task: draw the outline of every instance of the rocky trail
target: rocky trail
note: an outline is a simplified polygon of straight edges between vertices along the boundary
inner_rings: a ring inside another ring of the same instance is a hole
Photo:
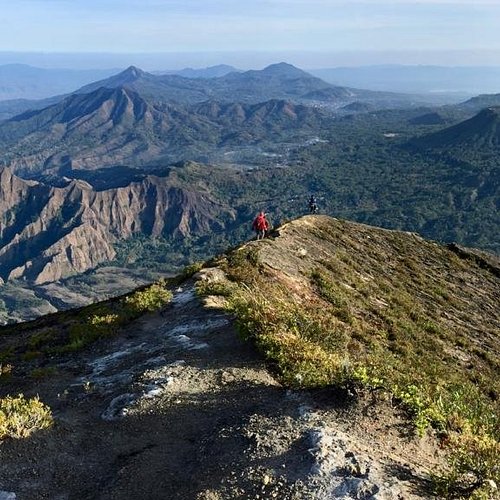
[[[56,425],[25,440],[7,440],[0,445],[0,500],[171,499],[328,499],[332,498],[395,499],[428,498],[426,475],[439,462],[439,454],[431,438],[415,438],[399,409],[375,394],[352,395],[331,391],[289,391],[279,384],[252,345],[239,339],[231,319],[222,310],[209,306],[194,294],[194,281],[189,281],[175,291],[172,303],[159,313],[145,316],[129,325],[115,338],[97,344],[78,356],[60,363],[56,375],[35,382],[15,378],[0,387],[3,394],[25,391],[26,396],[36,394],[53,409]],[[201,278],[209,279],[213,270],[207,269]]]

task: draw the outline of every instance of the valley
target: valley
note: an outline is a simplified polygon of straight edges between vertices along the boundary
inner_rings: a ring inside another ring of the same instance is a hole
[[[152,74],[133,67],[34,109],[0,122],[1,173],[0,226],[0,277],[2,281],[3,321],[25,319],[111,295],[116,288],[103,286],[107,279],[99,279],[100,269],[115,265],[125,291],[134,287],[129,275],[167,275],[194,261],[205,259],[251,237],[250,223],[257,211],[265,209],[274,225],[306,213],[309,194],[315,193],[322,213],[389,228],[413,231],[438,241],[454,242],[499,254],[500,243],[498,142],[494,138],[496,112],[482,111],[481,104],[495,102],[495,96],[481,96],[457,105],[423,107],[403,96],[334,86],[282,62],[258,71],[232,72],[200,78],[168,74]],[[82,294],[80,302],[70,283],[85,282],[87,273],[103,285],[102,293]]]
[[[498,485],[498,370],[500,217],[499,112],[494,95],[443,106],[424,105],[410,96],[337,87],[283,62],[258,71],[213,70],[217,76],[151,74],[135,67],[0,121],[0,498],[43,498],[166,498],[208,500],[242,498],[368,498],[491,497]],[[266,211],[271,228],[266,239],[253,242],[252,221],[258,211]],[[306,215],[310,194],[316,197],[320,215]]]
[[[49,283],[38,285],[22,280],[13,280],[3,284],[1,288],[0,311],[0,325],[15,322],[24,322],[42,316],[64,310],[78,308],[128,292],[164,277],[170,276],[169,272],[154,271],[150,269],[130,269],[125,267],[111,266],[103,266],[86,273]]]

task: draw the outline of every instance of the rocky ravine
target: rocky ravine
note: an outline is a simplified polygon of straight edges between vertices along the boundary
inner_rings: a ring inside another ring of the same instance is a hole
[[[54,187],[16,177],[6,167],[0,171],[0,280],[6,281],[17,278],[23,278],[39,284],[53,281],[94,268],[100,263],[111,260],[115,257],[114,242],[139,234],[155,236],[164,235],[182,238],[192,235],[201,235],[222,230],[235,219],[235,211],[220,203],[199,186],[191,191],[168,177],[147,176],[143,181],[112,189],[97,191],[84,181],[72,180],[64,187]]]
[[[427,498],[426,475],[439,461],[439,451],[431,440],[414,438],[398,408],[374,396],[354,397],[328,390],[314,392],[286,390],[274,379],[250,344],[240,341],[230,318],[209,298],[203,302],[194,294],[194,282],[188,281],[175,291],[172,303],[159,313],[146,316],[131,324],[112,341],[103,341],[79,356],[54,359],[58,375],[35,381],[29,377],[29,362],[17,367],[12,377],[0,387],[2,394],[20,392],[30,396],[36,394],[53,409],[56,421],[54,427],[21,441],[9,440],[0,444],[0,498],[24,500],[39,499],[230,499],[238,498],[317,499],[345,498],[402,499]],[[221,271],[215,267],[198,274],[197,279],[220,279]],[[9,341],[26,342],[30,332],[25,331]]]

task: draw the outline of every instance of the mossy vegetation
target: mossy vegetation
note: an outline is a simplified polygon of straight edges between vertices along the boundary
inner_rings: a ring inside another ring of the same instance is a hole
[[[252,244],[229,254],[223,266],[232,285],[222,287],[222,294],[229,298],[227,307],[235,316],[240,333],[252,340],[270,361],[285,384],[292,387],[310,388],[330,385],[385,390],[407,410],[420,434],[433,427],[449,448],[450,468],[435,474],[436,492],[444,496],[478,495],[487,479],[500,483],[499,463],[492,459],[499,450],[499,364],[498,341],[500,316],[494,305],[499,289],[498,277],[471,262],[465,262],[447,249],[407,233],[391,232],[319,218],[309,225],[291,224],[282,238],[286,245]],[[309,248],[298,257],[290,250],[301,244]]]
[[[142,290],[138,290],[124,298],[122,306],[122,316],[128,316],[137,317],[147,312],[153,312],[160,309],[170,302],[172,298],[172,293],[164,287],[166,286],[166,281],[160,281],[149,286]]]
[[[166,282],[162,280],[151,285],[138,290],[118,300],[86,308],[83,317],[69,326],[65,343],[52,349],[52,352],[70,352],[78,350],[101,338],[114,335],[118,329],[145,313],[152,312],[160,309],[169,303],[172,297],[172,293],[166,289]]]
[[[236,288],[232,282],[227,283],[222,281],[197,281],[195,290],[197,295],[202,297],[211,295],[215,296],[226,297],[231,297]]]
[[[203,262],[198,261],[190,264],[184,267],[181,273],[181,279],[187,279],[191,277],[198,272],[203,268]]]
[[[77,311],[59,313],[53,319],[49,317],[35,321],[31,324],[18,325],[6,327],[3,332],[6,338],[19,334],[25,329],[33,328],[34,332],[27,336],[25,343],[21,346],[6,348],[0,355],[0,361],[3,366],[11,365],[18,359],[25,361],[31,361],[44,364],[47,357],[77,351],[86,347],[99,339],[115,335],[119,329],[143,314],[161,309],[171,301],[172,293],[168,288],[169,284],[166,280],[161,280],[121,297],[89,306]],[[45,370],[46,366],[41,366],[44,370],[43,377],[51,374],[50,370]]]

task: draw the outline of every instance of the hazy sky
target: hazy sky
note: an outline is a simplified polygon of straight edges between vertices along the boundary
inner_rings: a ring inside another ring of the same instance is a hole
[[[400,62],[404,63],[465,64],[500,64],[500,0],[208,0],[0,0],[0,50],[4,53],[0,60],[5,63],[5,52],[60,52],[137,53],[137,57],[146,53],[187,53],[184,62],[188,64],[226,62],[235,64],[240,56],[241,66],[265,63],[266,54],[277,52],[284,55],[294,53],[304,67],[341,64]],[[214,51],[229,58],[233,57],[237,60],[215,60]]]

